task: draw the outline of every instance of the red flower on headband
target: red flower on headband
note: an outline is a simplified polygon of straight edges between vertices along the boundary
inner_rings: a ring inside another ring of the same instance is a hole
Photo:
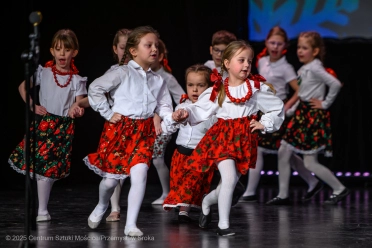
[[[187,94],[182,94],[181,96],[180,103],[182,103],[186,101],[188,99],[189,99]]]

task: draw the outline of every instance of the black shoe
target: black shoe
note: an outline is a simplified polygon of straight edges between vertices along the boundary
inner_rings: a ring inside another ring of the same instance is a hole
[[[237,184],[236,185],[234,190],[233,195],[231,206],[234,207],[239,201],[239,200],[244,193],[245,192],[245,188],[243,184],[238,180]]]
[[[325,202],[324,200],[324,204],[329,205],[334,205],[338,203],[339,201],[343,200],[346,196],[350,194],[350,190],[347,188],[345,188],[340,194],[336,195],[337,194],[332,194]]]
[[[235,232],[229,228],[225,229],[222,229],[218,228],[217,231],[217,235],[222,236],[230,236],[235,235]]]
[[[239,201],[240,202],[257,202],[258,200],[258,196],[256,195],[252,195],[248,196],[242,196]]]
[[[181,223],[187,223],[192,222],[191,218],[187,215],[178,215],[178,221]]]
[[[289,197],[288,197],[284,199],[277,197],[275,197],[272,199],[267,202],[266,201],[266,205],[289,205],[290,203]]]
[[[315,187],[314,189],[309,192],[308,191],[304,197],[302,197],[302,201],[305,202],[311,200],[311,198],[312,198],[323,189],[324,185],[320,180]]]
[[[212,216],[212,209],[210,209],[210,211],[208,215],[204,215],[202,209],[200,210],[199,223],[199,227],[203,228],[207,228],[210,222],[211,222]],[[205,198],[206,194],[203,196],[203,200]]]

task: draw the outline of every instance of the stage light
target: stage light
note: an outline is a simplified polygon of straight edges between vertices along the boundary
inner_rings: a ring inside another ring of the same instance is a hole
[[[370,176],[370,173],[369,172],[365,172],[364,171],[363,176],[366,177]]]
[[[347,177],[351,176],[351,172],[346,172],[345,175]]]
[[[295,170],[292,174],[294,175],[292,176],[297,176],[298,174],[297,170],[296,172]]]
[[[343,173],[342,172],[338,172],[337,171],[336,176],[338,176],[338,177],[343,175]]]
[[[266,172],[262,170],[261,173],[261,175],[264,175],[265,173]]]
[[[362,174],[359,172],[355,172],[354,175],[356,177],[358,177]]]
[[[273,171],[267,171],[267,175],[273,175]]]
[[[279,171],[278,171],[274,174],[279,175]]]

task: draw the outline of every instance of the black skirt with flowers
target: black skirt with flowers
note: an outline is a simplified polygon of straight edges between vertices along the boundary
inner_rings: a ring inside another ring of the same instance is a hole
[[[29,141],[30,149],[30,174],[33,178],[33,174],[36,173],[36,179],[41,180],[49,180],[53,181],[61,179],[68,176],[70,171],[72,143],[74,136],[74,119],[67,117],[62,117],[48,113],[30,124],[30,137]],[[11,154],[8,161],[12,168],[18,172],[24,174],[26,173],[26,158],[24,157],[25,137],[16,147]]]

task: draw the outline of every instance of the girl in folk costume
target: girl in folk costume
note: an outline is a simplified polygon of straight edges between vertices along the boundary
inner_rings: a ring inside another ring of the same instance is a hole
[[[165,152],[166,148],[172,137],[172,134],[166,134],[162,133],[161,123],[161,119],[156,113],[154,116],[154,121],[156,133],[157,134],[154,146],[153,160],[152,161],[157,171],[160,181],[162,189],[162,194],[159,198],[152,202],[152,204],[163,204],[164,200],[167,196],[169,192],[169,187],[170,182],[169,175],[169,170],[164,160]],[[185,93],[181,86],[176,79],[171,73],[172,72],[170,66],[168,65],[167,50],[165,45],[163,41],[159,39],[158,55],[158,59],[151,65],[151,69],[157,73],[163,78],[172,97],[175,103],[179,103],[182,95]]]
[[[36,120],[31,124],[30,133],[30,142],[32,154],[30,163],[30,173],[32,177],[36,174],[38,199],[38,215],[35,221],[50,221],[51,217],[47,208],[53,183],[57,180],[67,177],[70,173],[72,142],[74,137],[75,117],[79,117],[83,115],[84,109],[77,106],[73,105],[74,102],[80,100],[87,94],[86,87],[87,78],[79,76],[73,60],[78,53],[79,49],[79,44],[76,35],[72,30],[67,29],[63,29],[56,32],[52,40],[50,51],[54,59],[46,63],[45,67],[39,66],[35,75],[35,81],[31,80],[31,85],[40,86],[39,97],[40,105],[35,105],[34,113],[36,114]],[[24,155],[25,141],[23,139],[11,154],[8,161],[13,169],[20,173],[25,174],[26,167]],[[25,80],[19,85],[19,91],[22,98],[26,103],[26,96],[27,98]]]
[[[178,124],[175,130],[179,129],[178,135],[176,141],[177,149],[173,152],[170,176],[170,191],[163,204],[164,210],[168,211],[178,206],[179,210],[178,218],[179,222],[188,222],[192,219],[187,215],[192,208],[200,209],[203,195],[209,192],[211,182],[213,175],[213,170],[203,173],[190,169],[186,169],[185,162],[206,132],[217,120],[215,115],[205,121],[201,122],[195,126]],[[212,71],[208,66],[197,64],[187,68],[185,75],[187,94],[184,95],[176,109],[182,108],[196,102],[198,98],[212,83],[210,77]]]
[[[90,84],[88,92],[89,103],[93,110],[97,111],[107,120],[103,129],[97,152],[90,154],[84,158],[86,165],[97,174],[103,177],[99,187],[99,200],[98,204],[88,218],[88,225],[93,229],[99,225],[105,212],[109,205],[109,200],[120,180],[130,176],[131,182],[128,198],[128,204],[126,224],[124,234],[131,236],[143,236],[142,230],[138,229],[136,223],[146,187],[147,173],[152,158],[154,141],[156,137],[153,120],[153,116],[155,112],[162,118],[171,114],[173,110],[171,98],[164,80],[157,74],[152,71],[150,67],[158,57],[157,53],[159,36],[156,30],[148,26],[144,26],[133,29],[128,38],[123,59],[124,61],[128,55],[131,59],[127,65],[120,66],[115,70],[111,71],[96,79]],[[112,95],[113,103],[111,107],[104,93],[110,91],[116,89]]]
[[[285,112],[292,107],[298,98],[297,93],[299,89],[297,75],[292,65],[287,62],[285,55],[288,44],[288,37],[285,30],[278,26],[274,26],[269,32],[265,41],[265,47],[263,51],[257,55],[257,67],[259,74],[263,76],[269,82],[273,85],[276,91],[276,96],[283,100]],[[261,177],[261,172],[264,166],[264,155],[269,154],[277,154],[281,139],[285,132],[287,124],[291,117],[286,117],[280,129],[274,133],[260,134],[258,143],[256,168],[249,171],[247,188],[240,200],[242,202],[254,202],[258,200],[256,193],[257,186]],[[323,184],[304,167],[302,158],[295,154],[293,154],[290,161],[291,167],[309,184],[308,192],[304,199],[309,200],[322,188]],[[288,84],[293,89],[294,93],[292,97],[288,98],[287,91]]]
[[[218,120],[207,132],[187,160],[187,167],[202,172],[215,169],[220,170],[221,178],[218,187],[203,198],[199,222],[199,227],[206,228],[211,221],[211,205],[218,203],[219,218],[217,234],[222,236],[235,235],[234,231],[230,229],[229,217],[234,188],[241,174],[246,174],[249,168],[254,168],[257,154],[257,135],[256,130],[263,132],[273,132],[279,129],[284,119],[283,103],[281,99],[275,96],[274,88],[264,83],[265,79],[258,75],[254,76],[250,74],[254,53],[252,47],[244,41],[232,41],[226,48],[223,55],[222,73],[227,70],[229,76],[222,82],[222,77],[214,71],[215,85],[202,93],[197,102],[176,111],[172,115],[172,120],[168,120],[170,125],[173,121],[180,122],[187,121],[192,126],[208,119],[215,114]],[[258,111],[264,112],[259,122],[255,120]]]
[[[322,62],[325,51],[323,40],[317,32],[310,31],[301,33],[298,38],[297,53],[299,60],[304,65],[298,70],[299,79],[298,104],[283,136],[278,153],[279,187],[279,195],[265,204],[271,205],[278,205],[289,200],[288,187],[289,189],[290,169],[289,162],[293,153],[299,153],[303,155],[304,166],[321,180],[328,184],[333,190],[333,194],[323,203],[328,204],[336,204],[347,196],[350,192],[335,176],[328,168],[318,162],[318,153],[324,151],[326,156],[331,156],[332,149],[331,138],[330,112],[327,110],[334,101],[338,93],[342,86],[341,82],[336,78],[332,70],[324,68]],[[326,85],[329,89],[326,95]]]

